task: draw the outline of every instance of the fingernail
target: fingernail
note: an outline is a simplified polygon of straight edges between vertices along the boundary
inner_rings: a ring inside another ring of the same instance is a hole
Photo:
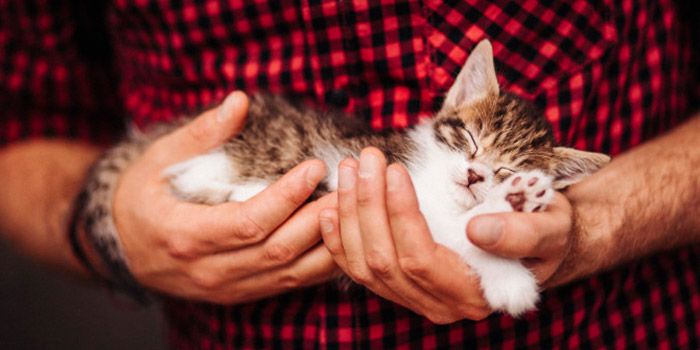
[[[394,167],[389,167],[387,171],[387,191],[394,191],[399,189],[400,187],[401,175],[399,171],[399,170]]]
[[[320,228],[323,233],[329,233],[333,231],[333,225],[330,219],[321,217],[319,222],[320,224]]]
[[[482,217],[477,219],[472,225],[472,233],[470,237],[473,242],[478,245],[487,246],[493,245],[499,241],[502,235],[504,223],[502,219],[491,217]]]
[[[339,189],[347,190],[352,188],[355,184],[355,170],[352,168],[344,166],[340,166],[339,169],[338,181],[338,185]]]
[[[379,160],[374,154],[367,152],[363,152],[361,155],[358,176],[363,179],[368,179],[374,177],[379,167]]]
[[[234,91],[226,97],[226,98],[218,108],[216,118],[218,122],[223,122],[229,119],[233,115],[233,111],[239,106],[242,100],[242,96],[238,91]]]
[[[314,189],[323,178],[325,176],[326,172],[325,166],[318,164],[313,164],[307,168],[305,173],[305,177],[307,185],[310,189]]]

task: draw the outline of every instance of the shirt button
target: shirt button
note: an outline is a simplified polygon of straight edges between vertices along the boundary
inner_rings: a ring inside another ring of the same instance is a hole
[[[341,90],[329,90],[325,95],[326,102],[331,105],[337,108],[344,108],[348,106],[349,102],[349,97],[347,93]]]

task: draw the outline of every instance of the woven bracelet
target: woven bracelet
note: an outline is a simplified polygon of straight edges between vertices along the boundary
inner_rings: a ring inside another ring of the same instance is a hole
[[[89,242],[98,254],[110,276],[102,276],[90,262],[81,244],[78,236],[80,223],[83,221],[83,212],[87,203],[88,193],[84,188],[76,199],[71,216],[68,233],[72,251],[81,264],[100,280],[104,281],[111,290],[122,292],[134,300],[142,304],[148,304],[150,301],[147,291],[137,282],[129,270],[123,258],[115,256],[109,253],[109,246],[116,245],[116,232],[112,232],[111,239],[108,243],[103,239],[97,239],[93,233],[89,230],[90,225],[83,225],[84,230]]]
[[[79,231],[80,214],[82,210],[81,200],[79,195],[73,204],[71,211],[70,220],[68,226],[68,238],[72,252],[82,266],[95,278],[103,281],[105,280],[90,262],[82,246],[78,236]]]

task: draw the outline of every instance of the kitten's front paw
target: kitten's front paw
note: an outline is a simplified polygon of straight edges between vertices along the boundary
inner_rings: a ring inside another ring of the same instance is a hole
[[[163,171],[163,176],[169,180],[173,193],[181,199],[193,202],[209,204],[218,204],[227,201],[233,190],[233,186],[231,182],[233,172],[231,163],[223,152],[220,151],[195,157],[189,160],[171,166]]]
[[[516,261],[510,261],[499,269],[494,269],[486,273],[481,273],[481,284],[485,297],[489,304],[494,310],[503,311],[513,316],[519,316],[526,312],[536,308],[536,304],[539,299],[538,287],[535,279],[531,272],[521,265]]]
[[[539,171],[529,171],[527,172],[518,172],[512,175],[501,184],[504,198],[510,205],[514,211],[529,212],[543,211],[553,198],[554,191],[552,187],[552,181],[551,177]]]

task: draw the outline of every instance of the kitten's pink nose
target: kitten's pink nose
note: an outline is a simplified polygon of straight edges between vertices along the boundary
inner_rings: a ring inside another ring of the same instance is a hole
[[[484,177],[472,169],[468,169],[468,179],[467,177],[468,182],[468,186],[470,186],[473,184],[484,181]]]

